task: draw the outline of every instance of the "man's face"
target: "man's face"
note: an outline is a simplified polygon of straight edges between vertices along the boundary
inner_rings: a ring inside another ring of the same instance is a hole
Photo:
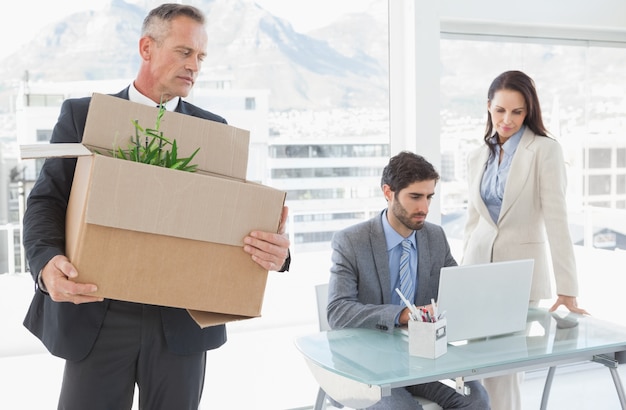
[[[167,35],[159,45],[154,39],[149,39],[149,68],[152,85],[152,89],[157,92],[167,101],[177,96],[186,97],[191,90],[201,68],[201,64],[206,55],[207,35],[204,26],[194,20],[181,15],[170,22],[170,29]]]
[[[436,182],[435,180],[422,181],[416,182],[411,184],[397,193],[390,190],[388,185],[383,186],[384,194],[388,201],[388,211],[387,216],[391,226],[400,234],[405,237],[413,230],[420,230],[424,225],[431,200],[434,195]]]

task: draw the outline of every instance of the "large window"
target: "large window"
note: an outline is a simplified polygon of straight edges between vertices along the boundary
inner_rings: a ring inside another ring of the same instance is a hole
[[[623,209],[625,200],[626,126],[626,77],[616,74],[626,70],[626,48],[591,46],[585,43],[563,44],[549,40],[530,42],[521,40],[493,39],[482,41],[455,36],[441,39],[442,74],[441,79],[442,112],[441,123],[442,161],[444,196],[442,207],[444,213],[463,213],[462,208],[465,197],[465,156],[469,150],[481,144],[485,127],[487,89],[492,80],[503,71],[514,69],[525,71],[535,80],[546,126],[564,148],[568,172],[568,203],[571,215],[570,221],[575,243],[584,243],[584,220],[579,216],[593,207],[609,209]],[[626,231],[615,225],[609,226],[598,220],[585,228],[598,232],[607,229],[619,237],[626,235]],[[460,240],[461,230],[451,230],[453,238]]]
[[[301,408],[313,402],[316,388],[292,341],[299,332],[315,332],[318,324],[313,285],[328,281],[330,257],[329,243],[335,231],[368,218],[385,206],[379,189],[380,173],[389,156],[388,33],[387,0],[326,1],[220,0],[188,3],[200,5],[207,15],[208,51],[202,71],[188,100],[226,118],[231,125],[250,130],[248,179],[286,191],[290,215],[288,231],[291,236],[292,272],[269,274],[261,318],[229,323],[229,342],[222,348],[209,352],[203,408],[248,408],[252,409]],[[24,132],[26,143],[48,140],[53,129],[63,97],[83,97],[95,92],[114,93],[126,86],[135,74],[139,60],[135,40],[146,6],[113,1],[104,8],[76,15],[70,9],[57,25],[43,31],[45,50],[29,45],[32,55],[55,56],[29,63],[36,67],[20,86],[29,92],[18,133]],[[8,305],[15,317],[5,339],[20,355],[27,349],[20,336],[41,350],[40,344],[20,326],[33,290],[32,279],[24,274],[23,285],[15,294],[22,302]],[[52,387],[39,390],[38,397],[23,397],[23,407],[43,408],[56,401],[62,370],[48,366],[49,355],[36,356],[38,374],[48,376],[35,383]],[[7,391],[17,391],[24,380],[17,368],[30,368],[26,358],[9,370],[13,384],[5,385]],[[248,394],[239,394],[243,385],[251,387]],[[45,404],[32,404],[42,396]],[[33,164],[33,175],[40,170],[37,164]]]

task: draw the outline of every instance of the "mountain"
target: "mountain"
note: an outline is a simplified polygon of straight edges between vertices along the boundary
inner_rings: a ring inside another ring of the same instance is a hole
[[[30,80],[60,81],[89,80],[115,78],[131,78],[135,75],[139,62],[137,47],[141,24],[145,11],[138,7],[119,0],[114,0],[106,10],[75,13],[58,22],[43,28],[33,40],[20,51],[7,57],[2,63],[1,78],[22,78],[23,72],[28,71]]]
[[[243,89],[271,89],[270,104],[272,110],[368,107],[384,107],[388,105],[387,62],[383,52],[386,39],[386,27],[374,24],[371,16],[364,14],[356,15],[310,34],[297,33],[288,22],[269,13],[251,0],[197,0],[189,2],[204,11],[207,17],[208,49],[201,76],[216,78],[224,77],[232,79],[232,87]],[[122,0],[113,0],[105,10],[76,13],[43,29],[34,40],[18,53],[7,57],[0,66],[0,79],[20,79],[27,69],[30,80],[61,81],[133,78],[139,66],[137,47],[142,21],[148,10],[159,2],[147,1],[142,4],[132,4]],[[370,33],[371,38],[364,38],[361,33]]]

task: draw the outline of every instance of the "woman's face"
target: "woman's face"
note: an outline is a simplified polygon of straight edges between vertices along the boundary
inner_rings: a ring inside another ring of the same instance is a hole
[[[495,129],[500,138],[500,142],[504,142],[514,134],[519,131],[523,124],[527,114],[527,109],[524,97],[520,92],[506,89],[495,91],[494,97],[488,103],[488,111],[490,112],[493,129]]]

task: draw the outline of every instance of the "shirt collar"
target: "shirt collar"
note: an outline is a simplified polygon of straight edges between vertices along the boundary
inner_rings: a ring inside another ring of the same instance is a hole
[[[507,153],[514,153],[517,148],[521,140],[522,135],[525,131],[526,127],[524,124],[520,129],[507,140],[501,147]],[[491,137],[491,142],[497,145],[497,136],[495,135]]]
[[[158,102],[155,102],[146,96],[140,93],[136,88],[132,82],[129,88],[129,99],[130,101],[138,103],[155,107],[157,106]],[[165,107],[167,111],[175,111],[179,103],[180,97],[176,97],[165,103]]]
[[[385,210],[381,215],[383,227],[387,245],[387,250],[389,251],[397,246],[402,242],[405,238],[400,235],[389,223],[387,218],[387,214],[388,210]],[[413,231],[408,238],[411,242],[414,249],[416,249],[415,236],[415,231]]]

